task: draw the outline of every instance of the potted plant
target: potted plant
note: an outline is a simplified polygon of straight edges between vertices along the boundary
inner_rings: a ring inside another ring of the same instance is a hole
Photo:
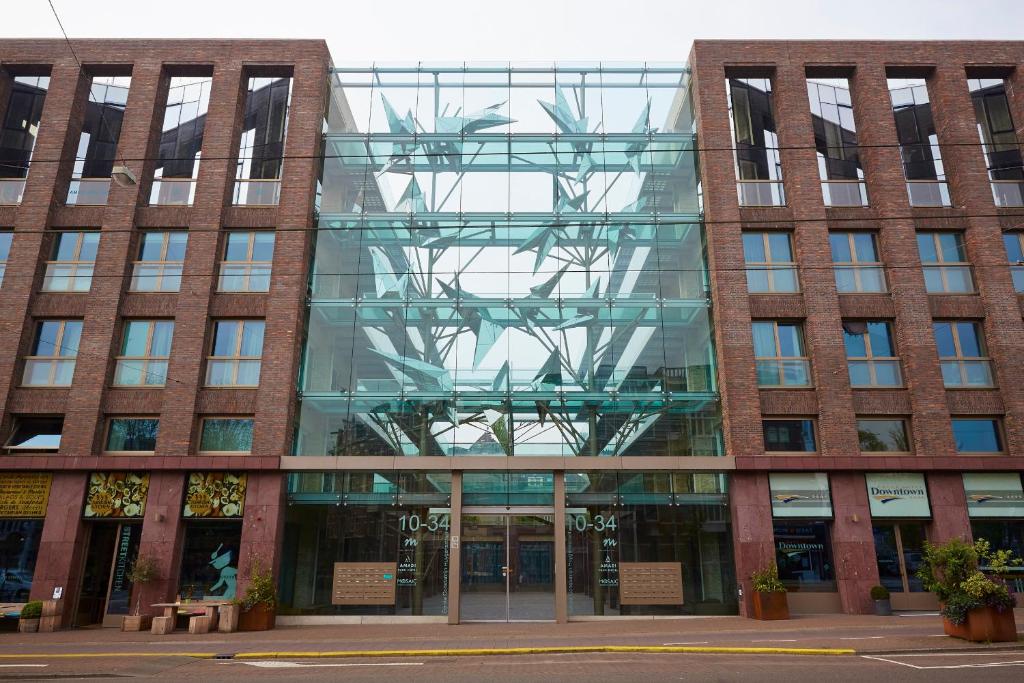
[[[752,573],[754,618],[762,620],[783,620],[789,618],[789,614],[786,589],[779,578],[777,565],[773,562],[770,566]]]
[[[43,604],[39,600],[27,602],[21,610],[18,625],[18,631],[24,633],[38,633]]]
[[[268,630],[274,628],[276,617],[276,589],[271,571],[263,568],[259,560],[255,560],[250,563],[251,567],[249,581],[245,596],[242,601],[238,621],[238,631],[255,631]]]
[[[133,614],[123,617],[121,631],[141,631],[150,629],[152,621],[151,615],[141,614],[141,595],[143,587],[154,581],[158,578],[158,566],[155,560],[151,556],[139,555],[126,574],[126,578],[131,582],[136,596],[136,604]]]
[[[917,573],[926,590],[933,592],[939,599],[945,634],[976,642],[1016,642],[1017,638],[1013,609],[1016,601],[1005,576],[1010,566],[1020,565],[1020,560],[1012,558],[1011,550],[991,551],[988,541],[982,540],[969,544],[959,539],[952,539],[944,544],[934,545],[925,542],[923,562]]]
[[[870,590],[870,598],[874,601],[875,613],[878,616],[892,616],[892,609],[890,599],[890,593],[888,589],[880,585],[875,585]]]

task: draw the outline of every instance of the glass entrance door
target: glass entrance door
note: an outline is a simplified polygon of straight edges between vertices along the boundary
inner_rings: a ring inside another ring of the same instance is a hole
[[[131,582],[127,579],[127,572],[136,559],[141,532],[141,524],[116,524],[104,522],[91,523],[88,547],[84,563],[81,588],[78,599],[76,625],[81,626],[99,625],[118,626],[122,616],[130,613]]]
[[[463,514],[462,539],[460,617],[462,621],[541,621],[554,620],[554,527],[552,514],[511,513]]]

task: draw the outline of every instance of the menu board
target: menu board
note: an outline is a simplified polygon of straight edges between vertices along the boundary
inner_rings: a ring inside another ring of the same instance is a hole
[[[247,475],[243,473],[219,472],[192,472],[188,476],[183,514],[184,518],[239,518],[243,516],[247,479]]]
[[[94,472],[89,475],[88,488],[84,513],[85,518],[140,518],[144,516],[150,481],[150,475],[127,472]]]
[[[624,605],[682,605],[684,601],[682,582],[682,564],[677,562],[621,562],[619,566],[620,603]]]
[[[397,562],[335,562],[334,567],[332,594],[332,605],[394,605],[396,600],[396,588]]]
[[[42,518],[46,516],[46,511],[52,479],[51,473],[29,472],[8,472],[0,474],[0,518],[4,519],[21,518]]]

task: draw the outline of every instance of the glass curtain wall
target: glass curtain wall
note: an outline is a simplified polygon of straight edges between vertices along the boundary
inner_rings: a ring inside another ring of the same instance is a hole
[[[736,614],[737,603],[725,475],[717,473],[619,472],[566,472],[567,591],[570,615]],[[675,563],[682,575],[682,600],[674,604],[637,604],[644,602],[621,598],[630,567],[641,563]]]
[[[237,205],[274,205],[278,203],[292,81],[291,77],[249,77],[233,197],[233,203]]]
[[[521,68],[423,64],[409,67],[339,68],[333,72],[304,364],[297,455],[470,455],[517,456],[716,455],[722,451],[701,223],[697,203],[694,142],[688,98],[688,74],[684,67],[584,65]]]
[[[280,586],[280,613],[298,615],[382,614],[387,615],[445,615],[448,611],[448,586],[451,474],[431,472],[312,472],[289,474]],[[335,604],[333,590],[336,565],[354,563],[394,563],[395,598],[391,604]]]
[[[82,131],[80,137],[67,200],[67,205],[106,205],[115,157],[125,111],[131,78],[130,76],[96,76],[91,79],[90,89]]]
[[[11,84],[10,97],[0,133],[0,158],[3,162],[0,166],[0,205],[15,205],[21,202],[32,156],[39,130],[42,112],[50,80],[48,76],[16,76]]]

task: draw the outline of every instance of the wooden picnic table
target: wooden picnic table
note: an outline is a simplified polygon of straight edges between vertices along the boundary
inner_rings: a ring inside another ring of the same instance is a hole
[[[183,611],[190,614],[196,614],[200,608],[204,614],[212,619],[216,616],[218,608],[221,606],[231,604],[227,601],[206,601],[184,602],[180,602],[155,603],[150,606],[163,609],[163,616],[176,619],[179,613]],[[196,612],[188,611],[188,607],[198,608]],[[180,608],[186,608],[184,611]]]

